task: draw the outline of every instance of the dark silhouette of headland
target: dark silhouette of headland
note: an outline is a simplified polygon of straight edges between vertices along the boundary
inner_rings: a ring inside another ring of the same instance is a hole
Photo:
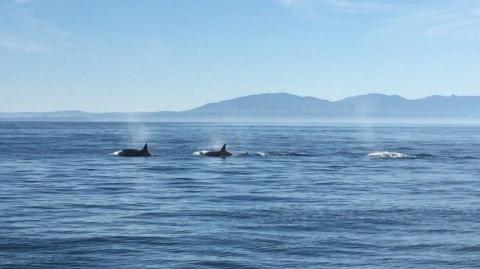
[[[241,97],[208,104],[189,110],[177,112],[166,111],[152,112],[118,113],[114,112],[106,113],[90,113],[82,111],[63,111],[39,113],[22,112],[18,113],[0,113],[0,121],[131,121],[132,117],[137,121],[210,121],[249,120],[249,121],[275,119],[273,120],[290,119],[340,118],[394,118],[405,117],[409,118],[424,117],[430,117],[475,118],[480,116],[480,96],[431,96],[419,99],[407,99],[397,95],[369,94],[350,97],[337,101],[330,101],[312,97],[305,97],[284,93],[267,93]]]

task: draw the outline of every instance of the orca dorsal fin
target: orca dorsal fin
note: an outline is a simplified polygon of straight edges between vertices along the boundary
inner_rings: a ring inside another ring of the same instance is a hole
[[[226,152],[226,144],[224,144],[221,149],[220,152]]]
[[[147,152],[148,152],[148,144],[146,143],[143,148],[142,151]]]

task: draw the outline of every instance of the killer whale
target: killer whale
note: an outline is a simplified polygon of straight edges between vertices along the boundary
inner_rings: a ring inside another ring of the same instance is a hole
[[[210,151],[203,154],[204,156],[213,157],[218,157],[225,158],[231,156],[232,154],[226,150],[226,144],[224,144],[221,149],[220,151]]]
[[[146,142],[142,150],[132,149],[126,149],[112,153],[116,156],[129,157],[147,157],[151,156],[151,155],[148,150],[148,146]]]

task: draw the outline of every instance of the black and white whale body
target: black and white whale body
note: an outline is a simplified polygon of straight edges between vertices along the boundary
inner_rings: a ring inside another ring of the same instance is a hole
[[[152,155],[149,153],[147,144],[145,144],[142,150],[132,149],[126,149],[119,151],[113,153],[112,155],[126,157],[148,157]]]
[[[206,152],[203,154],[204,156],[213,157],[218,157],[225,158],[231,156],[232,154],[226,150],[226,144],[224,144],[221,149],[220,151],[212,151]]]

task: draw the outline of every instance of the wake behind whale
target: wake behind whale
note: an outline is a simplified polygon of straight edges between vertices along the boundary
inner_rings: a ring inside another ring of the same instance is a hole
[[[287,156],[294,157],[308,157],[312,155],[306,153],[290,152],[249,152],[231,153],[226,150],[226,145],[225,143],[220,151],[214,151],[202,150],[193,152],[194,157],[195,156],[218,157],[223,157],[223,158],[232,156],[235,157],[289,157]]]
[[[405,159],[416,158],[416,156],[415,155],[411,155],[398,152],[388,151],[376,151],[378,152],[373,152],[366,155],[369,157],[385,159]]]
[[[248,152],[242,153],[237,156],[244,156],[248,157],[249,156],[268,157],[309,157],[313,156],[313,155],[305,153],[291,152],[278,152],[274,151],[276,152],[252,152],[254,153]]]

